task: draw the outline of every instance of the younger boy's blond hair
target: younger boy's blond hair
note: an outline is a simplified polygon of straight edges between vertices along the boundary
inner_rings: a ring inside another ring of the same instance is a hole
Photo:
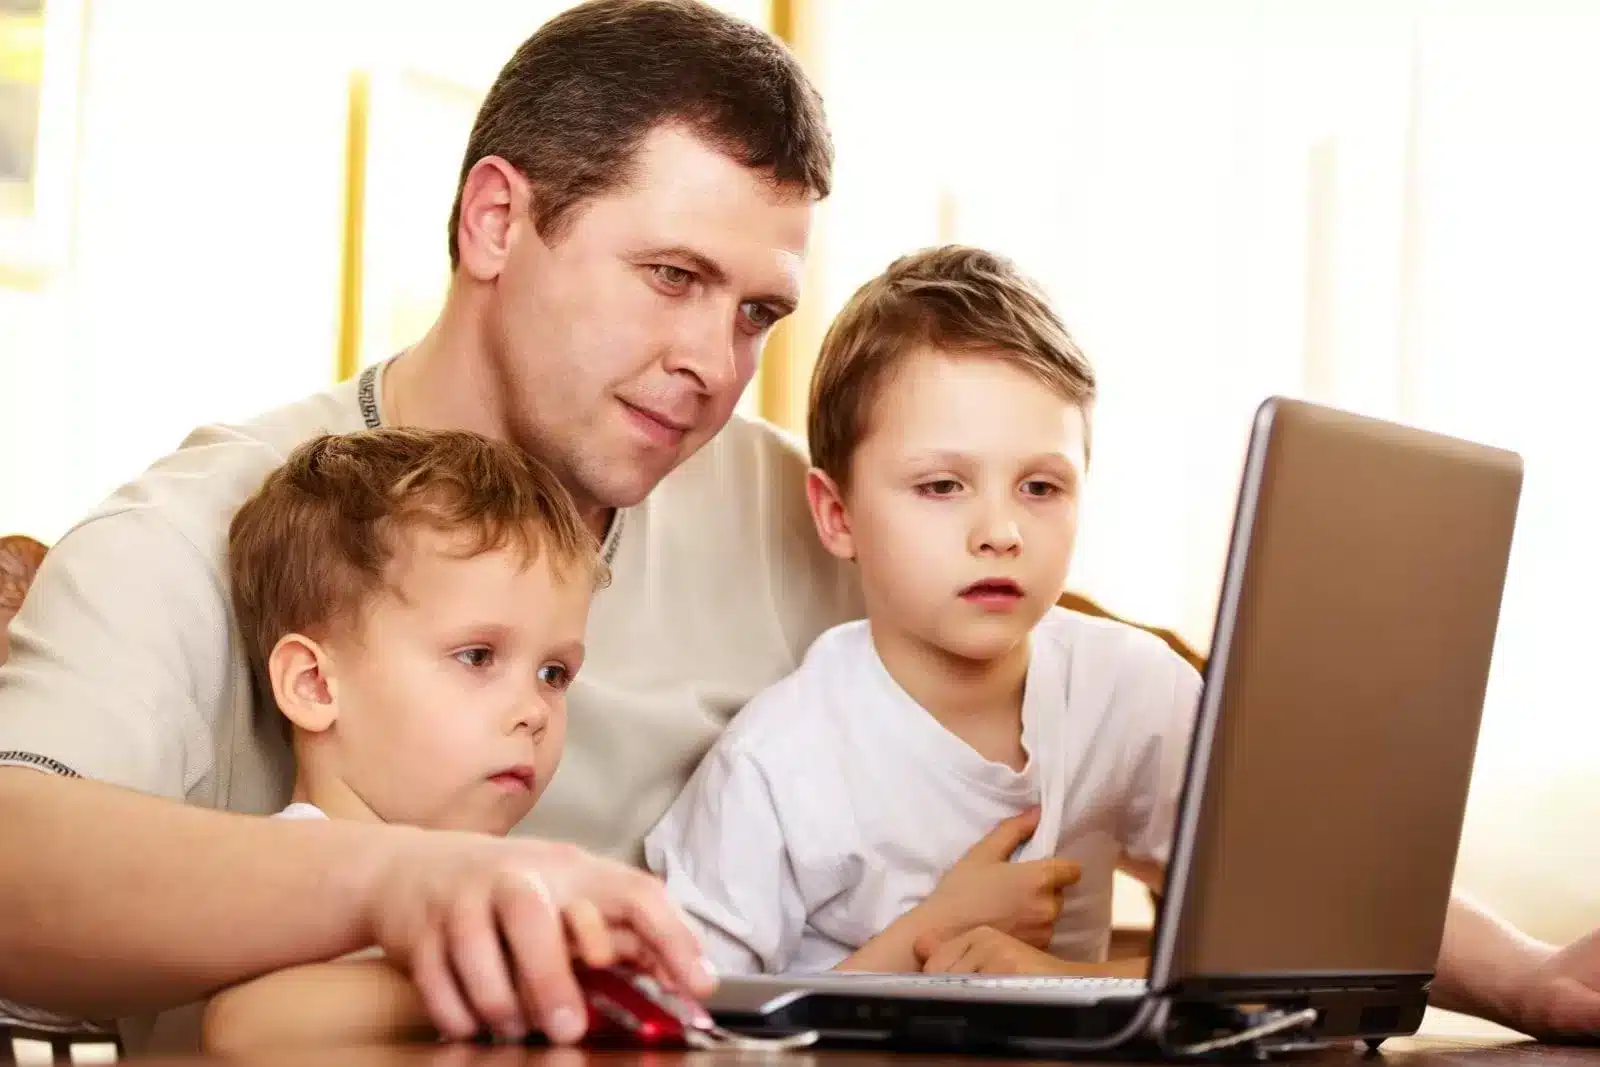
[[[1003,257],[975,248],[950,244],[905,255],[856,291],[829,327],[811,378],[807,434],[812,463],[843,489],[847,485],[851,457],[868,432],[872,414],[897,365],[916,350],[981,354],[1009,361],[1031,373],[1084,411],[1086,430],[1097,387],[1092,367],[1040,290]]]
[[[513,545],[527,563],[548,551],[558,578],[604,583],[610,578],[593,535],[584,524],[569,493],[546,467],[516,447],[467,432],[383,428],[347,434],[319,436],[297,447],[237,512],[230,526],[228,558],[234,608],[255,667],[262,670],[276,643],[290,632],[320,637],[355,624],[367,599],[384,586],[387,569],[407,532],[421,528],[465,535],[464,557]]]

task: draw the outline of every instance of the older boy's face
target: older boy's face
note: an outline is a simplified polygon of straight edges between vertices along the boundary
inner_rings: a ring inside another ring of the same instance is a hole
[[[565,690],[580,667],[593,586],[587,573],[557,573],[546,549],[526,567],[514,546],[461,559],[456,541],[432,531],[416,531],[390,564],[391,591],[375,597],[357,637],[331,643],[330,683],[337,706],[337,720],[326,738],[344,781],[374,813],[391,822],[504,834],[527,814],[555,771],[565,742]]]
[[[864,593],[874,620],[961,658],[990,659],[1013,649],[1062,593],[1075,540],[1079,490],[1087,463],[1084,412],[1024,370],[999,358],[976,355],[951,356],[925,351],[912,355],[897,371],[874,408],[870,429],[853,457],[846,506]]]
[[[758,358],[772,325],[795,309],[813,204],[802,190],[778,187],[708,144],[676,128],[661,128],[644,139],[630,184],[580,206],[567,227],[547,244],[525,212],[514,218],[509,252],[497,280],[496,347],[505,398],[519,442],[552,464],[585,506],[630,507],[724,426],[757,368]]]

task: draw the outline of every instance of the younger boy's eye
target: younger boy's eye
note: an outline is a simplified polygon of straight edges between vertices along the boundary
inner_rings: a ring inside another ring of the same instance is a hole
[[[564,665],[557,663],[551,663],[541,667],[538,673],[540,681],[558,690],[565,689],[570,682],[571,677],[570,673]]]
[[[1023,484],[1024,493],[1030,496],[1041,499],[1056,495],[1061,492],[1060,487],[1050,482],[1039,480],[1031,480]]]
[[[480,669],[490,666],[493,661],[493,650],[482,645],[457,651],[454,656],[458,661],[471,668]]]

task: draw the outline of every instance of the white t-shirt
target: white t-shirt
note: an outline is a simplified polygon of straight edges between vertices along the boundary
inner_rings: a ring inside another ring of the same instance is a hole
[[[1198,672],[1160,640],[1131,626],[1053,608],[1033,632],[1022,714],[1027,763],[1021,772],[982,757],[914,702],[882,666],[864,620],[841,625],[820,636],[795,673],[763,692],[737,716],[646,843],[646,860],[699,927],[712,960],[726,974],[829,970],[928,895],[948,868],[1001,821],[1040,804],[1039,830],[1014,858],[1025,861],[1055,854],[1078,862],[1083,877],[1069,892],[1050,949],[1069,959],[1102,960],[1108,948],[1113,874],[1122,856],[1165,863],[1200,685]]]
[[[325,820],[329,817],[318,807],[307,802],[295,802],[290,804],[274,816],[276,818],[296,820]]]

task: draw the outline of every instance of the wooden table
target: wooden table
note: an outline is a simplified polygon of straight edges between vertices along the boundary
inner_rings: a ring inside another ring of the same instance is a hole
[[[627,1051],[448,1045],[416,1045],[351,1049],[295,1049],[233,1061],[243,1067],[711,1067],[748,1064],[769,1067],[907,1067],[932,1063],[947,1067],[1023,1067],[1030,1063],[1060,1063],[1091,1064],[1092,1060],[1038,1061],[908,1053],[811,1050],[773,1054],[726,1052]],[[1543,1067],[1600,1067],[1600,1049],[1551,1045],[1486,1038],[1399,1038],[1385,1045],[1378,1057],[1363,1057],[1357,1048],[1340,1048],[1285,1057],[1275,1062],[1306,1067]],[[190,1058],[124,1060],[147,1067],[219,1067],[229,1061]]]

